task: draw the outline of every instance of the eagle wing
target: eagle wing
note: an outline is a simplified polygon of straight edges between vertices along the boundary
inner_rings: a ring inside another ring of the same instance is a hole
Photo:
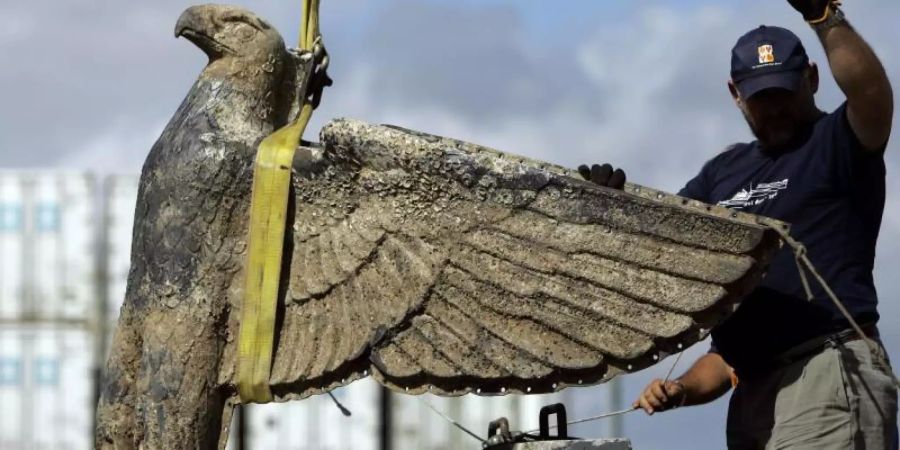
[[[752,216],[702,204],[630,184],[623,193],[581,181],[571,171],[462,142],[393,127],[339,119],[322,128],[320,149],[302,148],[294,162],[292,224],[285,252],[290,258],[271,380],[273,392],[281,400],[320,393],[369,375],[393,389],[449,395],[551,392],[569,386],[603,382],[619,374],[639,370],[704,338],[710,328],[728,316],[759,280],[778,243],[777,236]]]

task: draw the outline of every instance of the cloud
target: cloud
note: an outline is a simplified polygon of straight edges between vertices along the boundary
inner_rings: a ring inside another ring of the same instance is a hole
[[[128,161],[141,161],[156,138],[147,136],[147,128],[165,121],[172,115],[206,61],[204,55],[188,42],[173,38],[174,23],[182,10],[197,2],[186,0],[165,0],[142,3],[131,2],[34,0],[27,2],[7,2],[0,6],[0,51],[5,60],[0,75],[0,163],[1,167],[57,167],[79,159],[74,153],[91,150],[90,145],[100,135],[125,123],[135,127],[130,133],[144,138],[140,140],[128,138],[117,152],[129,154]],[[339,29],[350,29],[340,19],[353,24],[368,7],[365,0],[329,2],[323,13],[329,13],[327,25]],[[294,2],[282,2],[260,5],[250,1],[243,1],[285,30],[295,30],[299,12]],[[139,163],[119,168],[124,171],[136,172],[141,168]],[[295,37],[286,33],[289,43]],[[335,24],[329,17],[340,18]]]

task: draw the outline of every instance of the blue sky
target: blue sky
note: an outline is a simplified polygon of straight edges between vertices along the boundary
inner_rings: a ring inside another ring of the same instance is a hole
[[[739,35],[762,22],[794,28],[823,69],[819,106],[831,110],[843,100],[829,75],[821,49],[798,15],[783,0],[686,1],[570,0],[322,0],[323,34],[332,58],[335,86],[327,90],[310,129],[316,129],[331,117],[348,116],[375,122],[387,122],[463,139],[570,166],[606,160],[624,168],[632,181],[675,192],[706,160],[732,142],[751,139],[745,123],[729,99],[726,88],[730,47]],[[171,37],[175,19],[190,2],[173,0],[137,3],[108,0],[33,1],[0,3],[0,53],[5,57],[0,85],[0,167],[88,169],[107,173],[137,173],[150,147],[206,61],[188,42]],[[685,409],[651,417],[628,415],[625,431],[639,449],[723,449],[726,398],[706,407]],[[900,149],[893,143],[888,147],[888,200],[879,248],[876,279],[882,300],[882,332],[895,362],[900,359],[900,282],[895,275],[900,262],[900,182],[892,177],[900,166]],[[900,55],[895,48],[900,3],[890,0],[859,0],[846,4],[847,15],[879,53],[900,90]],[[281,29],[287,42],[296,41],[297,2],[258,2],[236,1],[256,11]],[[606,387],[571,391],[577,398],[572,417],[602,412],[607,406]],[[667,362],[623,381],[629,400],[652,376],[663,376],[669,366]],[[574,427],[572,433],[584,436],[604,433],[604,427]],[[691,361],[684,357],[679,372]]]

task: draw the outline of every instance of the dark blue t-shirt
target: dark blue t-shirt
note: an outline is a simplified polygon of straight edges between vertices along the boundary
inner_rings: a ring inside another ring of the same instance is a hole
[[[869,323],[877,321],[877,298],[872,275],[876,245],[885,199],[885,166],[882,154],[866,155],[847,121],[845,104],[831,114],[823,115],[815,124],[806,143],[796,149],[776,154],[765,153],[756,142],[734,145],[705,164],[700,173],[681,190],[679,195],[697,200],[774,218],[791,223],[791,235],[806,246],[810,260],[858,321]],[[740,373],[761,370],[776,355],[808,339],[847,327],[846,321],[815,281],[809,277],[814,296],[813,302],[807,301],[791,248],[785,247],[776,255],[763,282],[741,305],[732,317],[713,330],[713,346]]]

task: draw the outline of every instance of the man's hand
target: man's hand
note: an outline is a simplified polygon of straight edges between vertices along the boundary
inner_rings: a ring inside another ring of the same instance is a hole
[[[822,19],[825,17],[827,8],[833,3],[833,0],[788,0],[788,3],[796,10],[801,13],[806,21],[817,21]]]
[[[608,164],[599,165],[595,164],[589,168],[586,164],[578,167],[578,171],[584,179],[592,182],[598,185],[620,190],[623,189],[626,181],[626,175],[622,169],[613,169],[612,165]]]
[[[685,405],[686,395],[684,386],[681,382],[676,380],[663,382],[663,380],[655,379],[646,387],[640,396],[632,405],[635,408],[642,408],[649,416],[655,412],[659,412]]]
[[[710,352],[699,358],[688,371],[676,380],[664,382],[658,378],[648,385],[633,404],[633,408],[641,408],[649,414],[670,409],[675,407],[696,405],[708,403],[722,396],[732,387],[732,377],[733,371],[725,362],[719,354]]]

